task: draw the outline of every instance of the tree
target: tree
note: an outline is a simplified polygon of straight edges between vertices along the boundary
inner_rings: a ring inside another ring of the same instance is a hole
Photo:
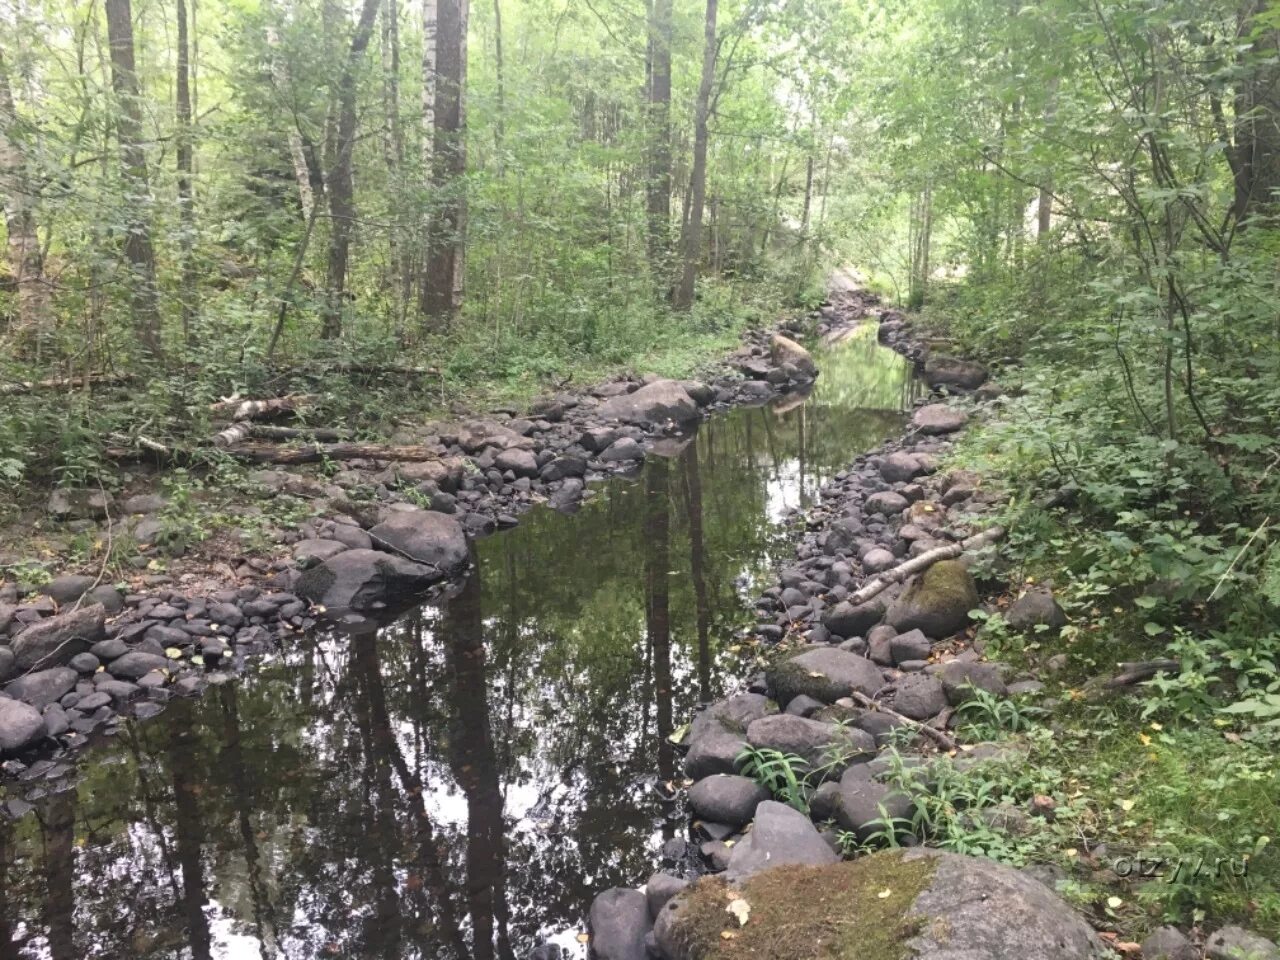
[[[176,149],[177,189],[181,223],[180,243],[182,264],[180,293],[184,339],[190,343],[199,300],[198,279],[194,256],[196,228],[193,187],[193,169],[192,112],[187,8],[185,0],[177,0],[176,122]]]
[[[666,288],[668,264],[670,224],[670,201],[672,188],[671,111],[671,53],[673,29],[672,0],[649,0],[647,59],[648,125],[648,168],[646,189],[648,254],[650,268],[660,289]]]
[[[125,188],[124,205],[125,255],[130,271],[129,285],[130,305],[139,340],[146,352],[154,359],[162,357],[162,332],[155,259],[148,216],[151,208],[151,197],[146,157],[142,141],[141,97],[136,72],[132,14],[130,0],[104,0],[107,23],[113,88],[115,95],[116,127]]]
[[[701,78],[697,96],[694,149],[689,196],[689,210],[684,222],[682,241],[682,266],[680,279],[673,298],[673,306],[678,311],[687,311],[692,307],[700,264],[707,171],[708,128],[712,88],[715,77],[717,46],[716,32],[717,0],[706,0],[704,32],[704,47]]]

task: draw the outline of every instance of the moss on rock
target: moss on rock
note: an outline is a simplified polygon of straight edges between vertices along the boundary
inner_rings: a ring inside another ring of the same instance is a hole
[[[935,564],[914,580],[888,611],[886,622],[902,633],[918,628],[929,637],[942,639],[967,625],[970,611],[978,606],[979,600],[974,579],[965,564],[959,560],[944,560]]]

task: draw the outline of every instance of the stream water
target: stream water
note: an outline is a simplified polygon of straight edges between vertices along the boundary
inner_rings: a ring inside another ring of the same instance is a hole
[[[155,720],[127,724],[114,741],[79,758],[76,788],[46,797],[16,822],[0,817],[0,957],[381,958],[521,959],[546,937],[573,949],[590,899],[607,886],[638,884],[655,869],[662,844],[686,829],[658,788],[679,771],[669,734],[746,671],[736,637],[751,618],[750,602],[791,551],[784,520],[849,460],[900,428],[913,386],[908,364],[875,340],[870,325],[840,345],[816,351],[822,374],[811,396],[770,408],[739,409],[704,424],[687,445],[650,458],[640,476],[610,480],[574,517],[536,508],[515,529],[476,543],[474,573],[448,597],[369,634],[320,632],[194,701],[175,701]]]

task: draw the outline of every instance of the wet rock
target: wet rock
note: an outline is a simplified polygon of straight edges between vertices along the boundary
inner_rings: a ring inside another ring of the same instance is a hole
[[[121,611],[124,607],[124,602],[121,593],[114,585],[104,584],[89,590],[84,596],[88,603],[101,605],[107,614],[113,614]]]
[[[974,581],[966,566],[960,560],[945,560],[937,563],[911,581],[907,588],[888,610],[884,621],[902,633],[917,628],[932,637],[946,637],[965,626],[969,620],[969,611],[977,607],[979,600]]]
[[[420,592],[441,577],[439,571],[435,568],[383,552],[370,550],[349,550],[305,572],[299,580],[296,589],[298,596],[332,609],[364,610],[398,597],[404,597]]]
[[[793,340],[780,334],[774,334],[770,340],[770,358],[774,365],[792,364],[803,379],[813,379],[817,374],[817,367],[809,351]]]
[[[606,400],[598,409],[599,416],[605,419],[642,424],[654,424],[670,420],[679,423],[690,422],[698,417],[698,407],[696,403],[678,382],[670,380],[659,380],[645,386],[634,392]]]
[[[691,723],[689,737],[690,747],[684,763],[686,774],[696,780],[719,773],[736,774],[736,757],[746,745],[746,730],[751,722],[766,715],[769,703],[763,695],[744,692],[712,705],[697,715]]]
[[[756,782],[744,776],[717,774],[698,781],[688,790],[688,802],[697,816],[707,820],[737,826],[747,823],[753,818],[756,806],[761,802],[770,798],[769,792]]]
[[[44,707],[42,711],[46,735],[50,737],[59,737],[66,733],[70,727],[69,719],[64,709],[59,704],[49,704]]]
[[[99,658],[88,652],[78,654],[70,659],[68,666],[80,673],[85,674],[90,674],[95,673],[100,665]]]
[[[791,699],[787,704],[785,712],[792,715],[804,717],[808,717],[824,707],[823,702],[807,695],[802,694]]]
[[[1141,947],[1143,960],[1199,960],[1200,954],[1191,941],[1175,927],[1163,926],[1155,930],[1142,941]]]
[[[942,404],[931,404],[919,408],[912,417],[912,425],[918,433],[929,435],[936,435],[949,433],[961,429],[967,421],[967,415],[964,411]]]
[[[637,441],[629,437],[622,437],[614,442],[600,454],[600,459],[606,462],[619,462],[636,461],[644,459],[645,454]]]
[[[468,552],[465,534],[457,520],[444,514],[416,509],[391,513],[368,532],[378,546],[421,564],[434,568],[443,577],[459,572],[468,563]]]
[[[822,617],[822,624],[833,634],[846,639],[864,634],[885,616],[886,609],[883,595],[856,606],[846,601],[841,601],[825,611]]]
[[[596,897],[590,909],[591,951],[598,960],[647,960],[645,939],[652,925],[646,895],[637,890],[612,887]]]
[[[64,662],[77,653],[82,652],[104,637],[105,609],[100,605],[90,605],[33,624],[17,635],[12,644],[16,671],[26,671]]]
[[[29,704],[13,699],[0,699],[0,754],[11,755],[31,746],[44,737],[46,733],[45,721],[39,710]]]
[[[941,681],[934,677],[923,673],[915,673],[902,677],[897,683],[893,700],[893,708],[908,718],[923,721],[935,716],[948,706],[948,698]]]
[[[1052,591],[1042,588],[1037,588],[1028,591],[1016,600],[1010,606],[1004,613],[1003,618],[1015,630],[1030,631],[1039,626],[1045,626],[1052,630],[1058,630],[1067,625],[1066,615],[1053,596]]]
[[[597,453],[602,452],[615,442],[621,435],[617,428],[602,426],[592,426],[585,430],[579,438],[579,442],[588,452]]]
[[[825,703],[833,703],[855,691],[871,697],[884,685],[882,673],[871,661],[857,654],[829,647],[817,647],[771,665],[766,672],[769,688],[777,702],[788,703],[797,696],[806,695]]]
[[[979,363],[968,361],[942,354],[934,354],[929,357],[924,366],[924,379],[932,389],[943,386],[959,388],[963,390],[974,390],[986,381],[988,374],[986,368]]]
[[[676,381],[695,402],[701,407],[708,406],[716,400],[716,391],[710,386],[700,381],[692,380],[681,380]]]
[[[881,462],[879,469],[882,478],[888,482],[906,482],[914,479],[927,471],[920,459],[913,455],[905,452],[894,452],[887,455]]]
[[[293,548],[293,555],[296,562],[305,567],[311,566],[332,558],[350,549],[347,545],[336,540],[326,539],[305,539],[295,544]]]
[[[578,457],[562,456],[549,461],[541,470],[539,475],[543,482],[550,483],[569,478],[578,478],[585,475],[587,467],[586,461]]]
[[[171,663],[165,656],[141,651],[132,651],[112,661],[108,668],[109,672],[117,677],[136,681],[152,671],[168,669]]]
[[[518,477],[533,477],[538,475],[539,467],[535,456],[530,450],[516,449],[507,449],[498,454],[494,462],[495,467],[502,471],[510,471]]]
[[[15,656],[11,648],[4,645],[0,645],[0,681],[7,679],[14,671]]]
[[[977,662],[968,662],[956,660],[946,664],[941,671],[941,681],[948,701],[953,705],[958,705],[972,698],[974,689],[979,689],[998,697],[1006,697],[1007,689],[997,666],[991,663]]]
[[[63,575],[51,580],[41,588],[41,592],[60,605],[73,603],[95,586],[96,581],[93,577],[78,575]]]
[[[74,688],[79,677],[76,671],[67,667],[56,667],[30,673],[8,683],[5,687],[5,692],[15,699],[20,700],[39,709],[46,705],[57,701]]]
[[[224,625],[233,628],[237,628],[245,622],[245,618],[238,605],[232,602],[220,602],[209,606],[208,615],[215,623]]]
[[[1280,960],[1280,949],[1271,941],[1237,926],[1229,926],[1216,931],[1206,942],[1206,960]]]
[[[795,809],[774,801],[765,801],[757,807],[754,823],[746,838],[734,846],[727,870],[727,876],[732,880],[748,877],[764,869],[785,865],[822,865],[836,862],[838,858],[825,841],[809,818]]]
[[[689,881],[664,872],[656,872],[647,880],[645,887],[645,894],[649,909],[650,916],[656,918],[661,910],[671,899],[689,886]]]
[[[776,750],[801,757],[808,763],[810,772],[821,768],[828,778],[839,776],[852,762],[868,759],[875,754],[874,739],[864,731],[787,714],[774,714],[754,721],[747,727],[747,741],[752,747]]]
[[[909,819],[914,806],[910,796],[899,788],[887,786],[861,775],[861,771],[851,770],[842,777],[833,798],[833,815],[843,829],[855,832],[860,842],[866,842],[876,834],[896,827],[884,822],[887,816],[890,820]]]

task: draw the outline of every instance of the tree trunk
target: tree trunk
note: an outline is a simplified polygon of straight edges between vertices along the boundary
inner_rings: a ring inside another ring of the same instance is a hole
[[[182,264],[180,298],[184,340],[190,344],[199,302],[197,274],[194,257],[196,227],[193,186],[193,173],[192,106],[190,88],[190,71],[187,10],[186,0],[177,0],[177,15],[176,140],[177,193],[180,210],[180,241]]]
[[[130,285],[130,305],[140,342],[153,359],[162,356],[161,324],[154,254],[148,217],[151,199],[145,152],[142,146],[142,126],[140,96],[136,73],[132,17],[130,0],[103,0],[106,14],[113,87],[117,100],[117,132],[125,184],[126,237],[124,250],[132,275]]]
[[[1045,171],[1039,192],[1037,206],[1037,243],[1047,244],[1052,224],[1052,211],[1053,185],[1050,172]],[[1043,114],[1043,121],[1046,131],[1052,127],[1056,114],[1056,102],[1060,81],[1059,77],[1055,76],[1050,79]]]
[[[437,0],[423,0],[422,11],[422,105],[421,132],[421,160],[424,179],[429,180],[431,174],[434,139],[436,80],[437,23],[438,5]]]
[[[323,336],[330,338],[340,335],[342,311],[346,295],[346,283],[354,209],[353,157],[357,123],[356,106],[357,69],[370,40],[380,0],[365,0],[339,83],[338,94],[338,120],[336,134],[336,151],[328,189],[331,224],[328,270],[327,300],[324,317]]]
[[[703,212],[705,200],[709,113],[716,58],[716,30],[717,0],[707,0],[704,30],[704,50],[701,79],[697,96],[694,153],[690,189],[690,208],[682,239],[682,269],[680,281],[673,298],[673,306],[678,311],[688,311],[693,303],[701,255]]]
[[[291,109],[291,118],[286,135],[291,163],[298,188],[302,219],[305,223],[310,220],[315,200],[312,168],[297,121],[296,109]],[[272,81],[281,97],[288,98],[292,108],[292,98],[288,73],[284,66],[272,53],[270,64]],[[273,50],[279,45],[279,37],[275,26],[269,23],[266,32],[267,45]]]
[[[673,16],[672,0],[652,0],[648,26],[648,179],[646,191],[648,257],[657,288],[663,289],[667,282],[670,229],[670,200],[672,184],[672,167],[670,123],[672,26]]]
[[[3,200],[7,237],[7,258],[17,295],[16,314],[10,329],[15,352],[20,356],[37,356],[41,343],[49,331],[50,320],[48,290],[43,277],[43,257],[37,229],[36,205],[37,195],[28,173],[27,160],[18,126],[17,113],[2,51],[0,54],[0,196]]]
[[[1280,199],[1275,192],[1280,189],[1280,42],[1280,30],[1273,28],[1260,29],[1256,19],[1270,7],[1266,0],[1244,0],[1238,16],[1240,41],[1252,41],[1248,49],[1241,53],[1237,64],[1241,77],[1235,89],[1235,146],[1230,152],[1235,192],[1232,213],[1237,224],[1254,214],[1272,215],[1280,209]]]
[[[497,169],[499,177],[503,176],[505,166],[504,153],[505,129],[505,86],[502,36],[501,0],[493,0],[493,7],[495,27],[496,108],[495,127],[495,149]]]
[[[467,209],[464,178],[466,170],[466,121],[465,98],[467,44],[468,0],[439,0],[437,11],[435,137],[433,161],[433,186],[439,198],[430,231],[421,312],[438,327],[447,327],[455,318],[462,305],[465,258]]]

